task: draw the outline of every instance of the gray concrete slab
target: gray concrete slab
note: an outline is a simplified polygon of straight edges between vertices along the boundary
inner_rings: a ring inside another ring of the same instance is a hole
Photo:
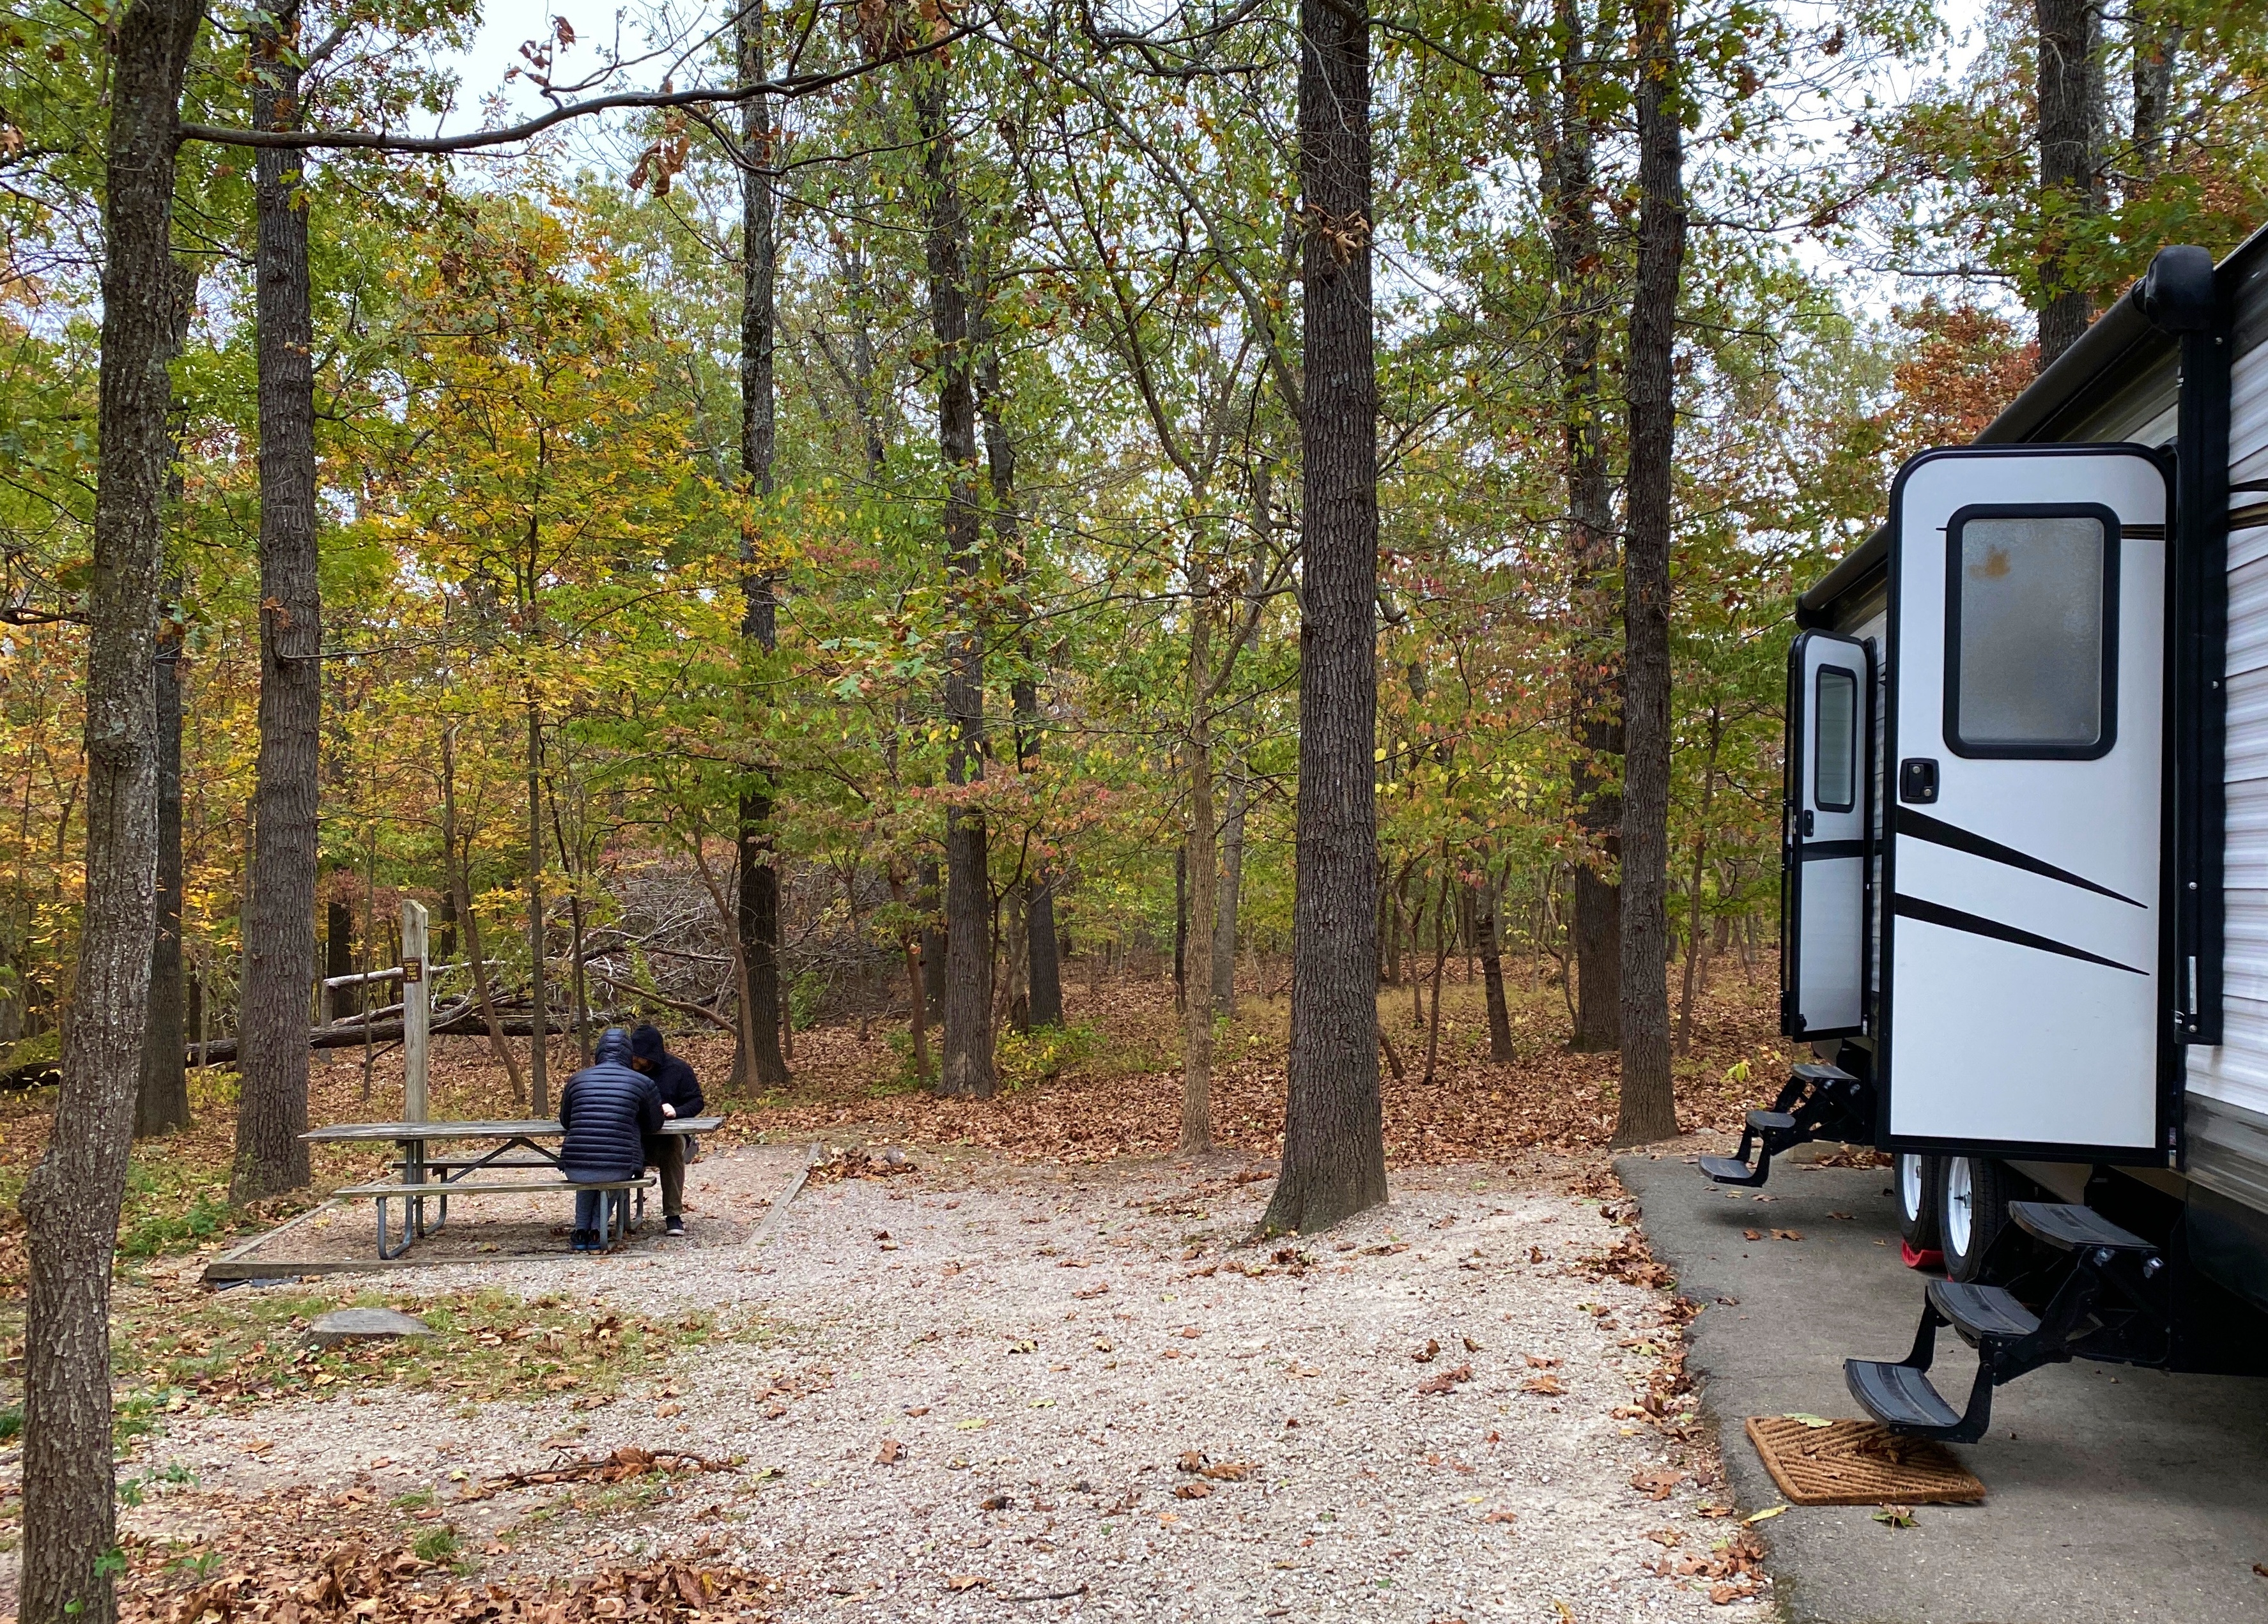
[[[2183,1376],[2081,1363],[2040,1370],[1999,1391],[1989,1437],[1956,1451],[1989,1489],[1983,1506],[1920,1508],[1914,1530],[1890,1530],[1864,1508],[1793,1508],[1762,1525],[1780,1603],[1792,1624],[2107,1624],[2268,1620],[2268,1381]],[[1744,1509],[1771,1506],[1781,1498],[1742,1429],[1746,1416],[1793,1412],[1859,1416],[1841,1375],[1845,1357],[1902,1358],[1918,1325],[1924,1277],[1902,1267],[1888,1172],[1776,1165],[1764,1202],[1714,1187],[1682,1156],[1623,1157],[1616,1169],[1638,1201],[1654,1255],[1675,1268],[1682,1292],[1708,1306],[1693,1324],[1690,1366],[1705,1379],[1704,1408],[1719,1429],[1729,1479]],[[1949,1333],[1941,1333],[1934,1380],[1957,1406],[1966,1400],[1975,1357]],[[1800,1231],[1802,1241],[1745,1240],[1744,1230]]]

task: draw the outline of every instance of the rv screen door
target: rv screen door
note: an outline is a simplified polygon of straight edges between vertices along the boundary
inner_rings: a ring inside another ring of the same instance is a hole
[[[1961,1148],[2143,1160],[2162,1143],[2157,1084],[2168,477],[2140,446],[2035,446],[1930,452],[1905,465],[1893,490],[1886,788],[1889,807],[1881,1066],[1889,1144],[1898,1149]]]
[[[1834,634],[1813,630],[1797,637],[1790,653],[1784,843],[1784,1031],[1791,1038],[1815,1039],[1854,1034],[1862,1028],[1866,959],[1867,841],[1873,774],[1868,744],[1874,665],[1866,645]]]

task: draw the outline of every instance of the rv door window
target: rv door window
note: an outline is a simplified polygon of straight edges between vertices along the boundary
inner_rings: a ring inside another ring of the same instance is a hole
[[[1850,670],[1822,665],[1817,672],[1815,697],[1814,797],[1820,811],[1849,812],[1856,803],[1857,679]]]
[[[2106,508],[1965,508],[1948,523],[1946,736],[1955,753],[1971,757],[2093,759],[2109,752],[2115,713],[2117,518]]]

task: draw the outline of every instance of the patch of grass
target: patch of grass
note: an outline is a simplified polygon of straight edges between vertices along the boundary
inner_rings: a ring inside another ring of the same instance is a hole
[[[11,1442],[20,1436],[23,1427],[23,1408],[20,1403],[0,1409],[0,1443]]]
[[[390,1503],[396,1509],[406,1510],[425,1510],[437,1503],[438,1495],[431,1488],[422,1488],[406,1492],[394,1497]]]
[[[461,1552],[461,1541],[454,1530],[445,1525],[430,1528],[417,1534],[411,1544],[412,1554],[422,1561],[439,1564],[456,1565]]]
[[[335,1396],[372,1387],[396,1385],[458,1402],[544,1399],[564,1393],[609,1393],[661,1366],[677,1350],[747,1334],[740,1321],[722,1328],[714,1313],[696,1312],[658,1319],[615,1312],[576,1312],[556,1295],[530,1300],[500,1290],[460,1291],[420,1299],[365,1292],[234,1292],[203,1301],[150,1302],[122,1313],[113,1343],[114,1369],[125,1383],[120,1410],[146,1432],[157,1411],[200,1405],[241,1405],[303,1396]],[[301,1334],[313,1318],[345,1305],[396,1307],[416,1314],[434,1330],[431,1338],[347,1344],[327,1349],[306,1346]]]

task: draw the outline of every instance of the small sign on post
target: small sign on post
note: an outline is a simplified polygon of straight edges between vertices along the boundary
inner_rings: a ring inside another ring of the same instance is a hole
[[[402,977],[404,985],[403,1046],[405,1059],[405,1121],[422,1123],[429,1120],[427,1098],[431,1005],[431,988],[425,974],[428,948],[428,911],[423,904],[405,898],[401,904]]]

